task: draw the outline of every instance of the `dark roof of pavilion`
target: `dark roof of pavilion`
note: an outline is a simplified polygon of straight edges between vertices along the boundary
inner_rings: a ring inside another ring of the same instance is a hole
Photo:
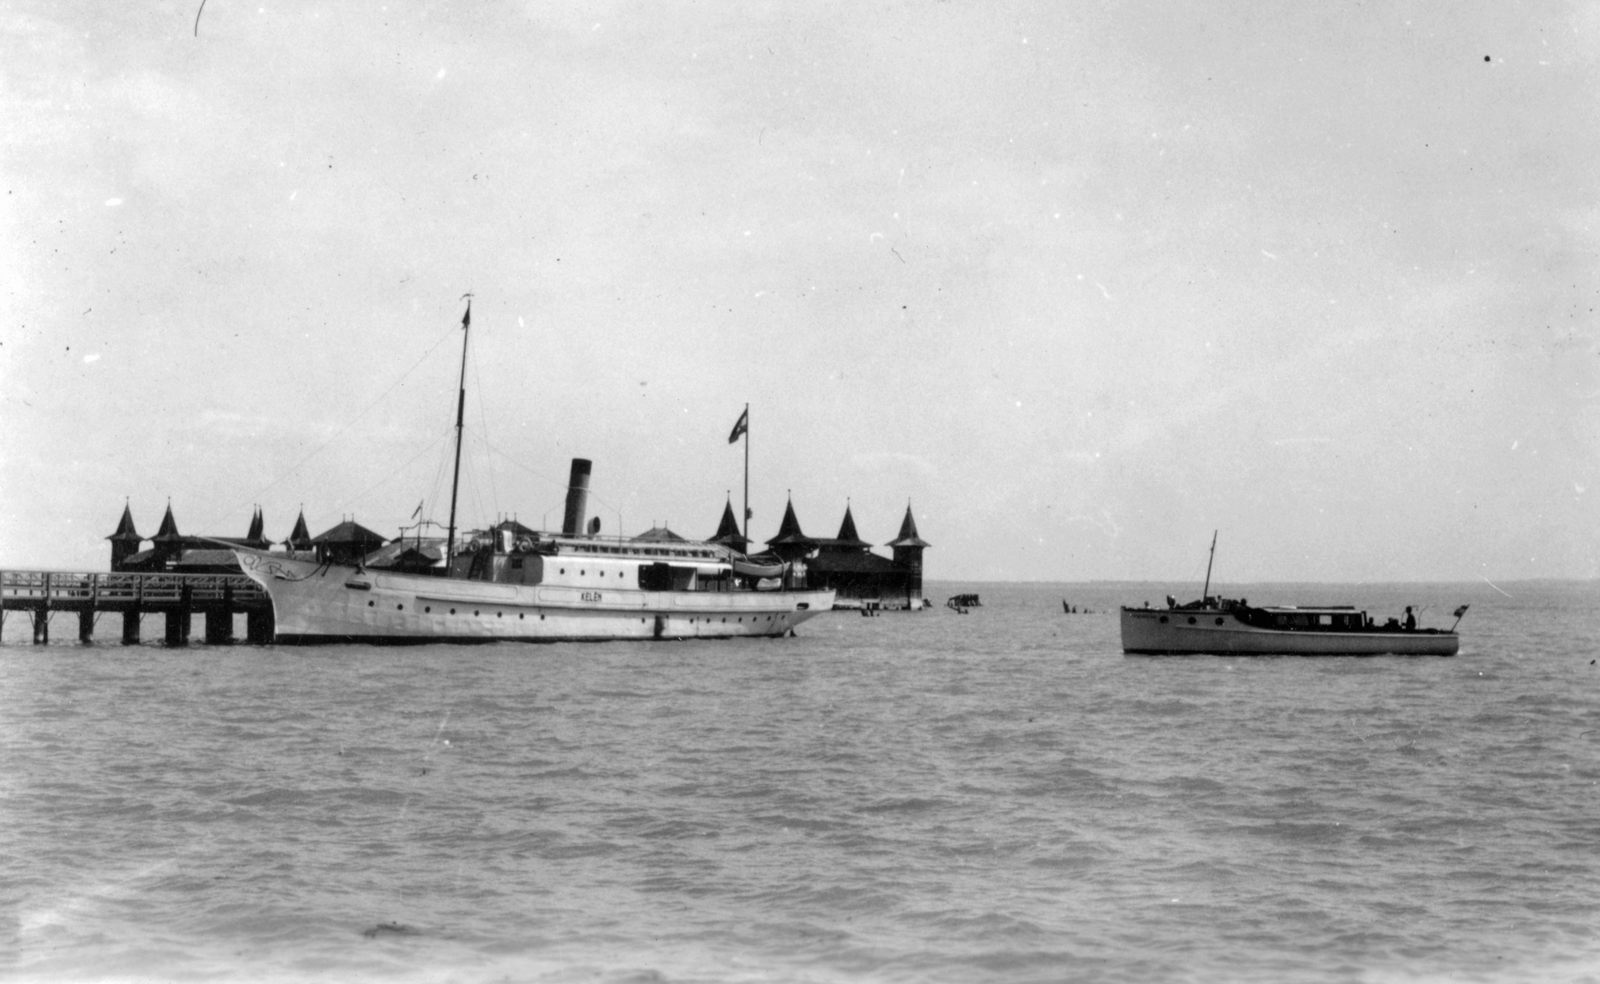
[[[837,537],[832,539],[818,539],[814,541],[825,551],[864,551],[871,547],[871,543],[861,540],[857,532],[850,506],[848,505]]]
[[[290,534],[284,544],[294,550],[308,550],[312,542],[307,526],[302,509]]]
[[[792,499],[787,503],[785,513],[776,536],[766,542],[768,546],[786,544],[813,546],[818,542],[802,532],[793,508]]]
[[[110,540],[126,540],[141,541],[145,539],[139,535],[136,530],[129,505],[125,503],[124,511],[115,532],[106,538]]]
[[[897,538],[886,545],[890,547],[917,547],[926,548],[932,545],[920,539],[913,516],[911,506],[908,504],[904,519]]]
[[[183,550],[181,554],[172,564],[174,570],[199,567],[239,569],[240,565],[236,556],[232,550],[208,547]]]
[[[385,537],[360,525],[352,520],[347,520],[309,540],[313,544],[346,544],[380,546],[388,541]]]
[[[153,541],[164,542],[184,539],[177,528],[170,503],[169,503],[156,535],[151,538]]]
[[[735,515],[732,510],[731,499],[726,504],[722,518],[715,534],[708,542],[722,544],[742,552],[746,551],[751,541],[741,534]]]
[[[505,519],[492,528],[497,531],[510,530],[516,536],[538,537],[538,532],[522,524],[515,519]]]
[[[632,542],[687,542],[685,538],[672,531],[666,526],[655,527],[631,538]]]

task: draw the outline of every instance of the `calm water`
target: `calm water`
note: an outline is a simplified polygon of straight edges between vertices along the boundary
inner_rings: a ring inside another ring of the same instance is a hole
[[[865,618],[840,612],[807,623],[798,638],[768,642],[393,648],[118,647],[109,621],[101,645],[25,646],[26,621],[8,620],[0,665],[0,978],[34,981],[159,980],[742,982],[1600,980],[1600,586],[1539,584],[1345,588],[1223,587],[1262,602],[1356,602],[1381,615],[1424,604],[1423,625],[1448,624],[1455,604],[1472,602],[1457,659],[1146,658],[1120,654],[1113,605],[1160,599],[1171,586],[939,584],[929,597],[979,590],[984,608]],[[1100,612],[1064,615],[1062,599]]]

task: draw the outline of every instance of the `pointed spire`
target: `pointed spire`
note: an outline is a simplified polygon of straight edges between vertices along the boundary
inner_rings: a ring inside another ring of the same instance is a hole
[[[913,516],[912,509],[909,502],[898,538],[886,545],[892,547],[918,547],[925,548],[932,545],[920,539]]]
[[[859,537],[850,507],[848,503],[836,540],[839,546],[850,546],[869,547],[870,545]]]
[[[732,509],[730,495],[720,522],[716,532],[709,542],[722,544],[742,552],[747,550],[750,541],[742,535],[735,515]]]
[[[139,542],[144,539],[137,533],[131,513],[131,507],[125,502],[125,508],[116,530],[113,534],[107,537],[108,540],[118,541],[123,540],[134,542]]]
[[[177,528],[174,516],[169,502],[157,533],[151,540],[157,542],[163,542],[183,539]]]
[[[261,509],[258,505],[253,513],[252,518],[246,536],[246,542],[252,544],[260,542],[262,538],[264,521]]]
[[[285,544],[292,550],[301,551],[311,549],[311,538],[307,527],[302,508],[291,533]]]
[[[802,532],[793,507],[791,498],[788,502],[777,536],[767,542],[768,545],[786,544],[811,545],[815,542]]]

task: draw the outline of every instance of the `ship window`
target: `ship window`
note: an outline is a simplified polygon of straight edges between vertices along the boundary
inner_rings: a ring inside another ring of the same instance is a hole
[[[431,613],[431,606],[425,606],[425,613]]]
[[[1317,617],[1320,625],[1331,625],[1333,621],[1332,615],[1321,615]]]
[[[1224,625],[1224,619],[1221,617],[1217,617],[1215,620],[1215,624],[1219,626]]]
[[[524,620],[525,618],[525,613],[519,613],[519,620]]]
[[[1160,623],[1165,624],[1169,621],[1169,617],[1165,615],[1161,615],[1159,619]]]
[[[369,600],[368,605],[368,607],[373,607],[375,606],[375,602],[371,600]]]
[[[560,568],[559,572],[563,574],[565,573],[565,569],[564,568]]]
[[[456,609],[452,608],[450,610],[450,614],[454,615],[455,613],[456,615]]]
[[[403,610],[403,604],[397,604],[397,610]]]
[[[477,616],[481,615],[481,611],[477,610],[475,610],[473,615]]]
[[[580,576],[585,575],[587,571],[583,570],[580,570]]]
[[[1193,616],[1189,616],[1187,620],[1188,624],[1196,624],[1196,620]]]

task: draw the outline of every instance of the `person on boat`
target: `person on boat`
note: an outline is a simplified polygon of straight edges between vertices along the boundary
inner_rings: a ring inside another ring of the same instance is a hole
[[[1414,631],[1416,628],[1416,619],[1411,606],[1405,608],[1403,627],[1405,631]]]

